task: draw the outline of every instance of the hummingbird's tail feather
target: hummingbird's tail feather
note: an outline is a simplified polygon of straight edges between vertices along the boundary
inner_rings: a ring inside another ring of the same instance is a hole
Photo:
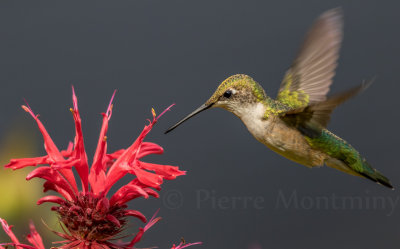
[[[327,166],[337,169],[349,174],[363,177],[371,180],[389,188],[394,189],[390,182],[388,178],[384,176],[370,165],[360,154],[357,150],[344,140],[335,135],[329,131],[324,128],[318,135],[313,137],[304,136],[313,149],[317,149],[325,153],[326,157],[324,161]]]
[[[331,158],[327,160],[326,159],[325,164],[328,166],[352,175],[363,177],[378,183],[382,185],[391,189],[394,189],[388,178],[383,175],[378,171],[370,166],[370,165],[365,159],[361,159],[359,162],[361,165],[361,167],[349,166],[344,162],[335,158]]]
[[[368,168],[368,170],[366,170],[360,174],[366,178],[367,178],[385,186],[389,188],[394,189],[394,188],[390,182],[390,180],[375,169],[370,166],[368,162],[367,163],[365,159],[362,161],[364,168]]]

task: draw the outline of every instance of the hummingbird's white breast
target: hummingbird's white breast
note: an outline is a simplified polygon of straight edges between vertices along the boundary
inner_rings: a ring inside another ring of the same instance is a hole
[[[256,103],[242,106],[235,109],[233,113],[239,117],[246,126],[250,133],[259,141],[275,152],[287,158],[299,163],[310,167],[323,165],[325,158],[324,154],[311,148],[300,132],[292,127],[290,127],[278,117],[273,115],[268,118],[264,118],[267,107],[262,103]]]
[[[270,135],[276,123],[275,118],[265,118],[265,113],[267,109],[266,105],[262,103],[255,103],[257,104],[248,105],[241,108],[237,108],[238,114],[235,113],[242,121],[246,126],[250,133],[260,142],[264,144],[275,151],[283,152],[287,150],[285,142],[280,139],[276,139],[276,137]]]
[[[246,126],[252,135],[259,141],[264,143],[263,138],[265,134],[267,128],[269,124],[269,121],[263,118],[266,111],[266,106],[260,102],[255,104],[251,104],[240,106],[234,109],[234,114],[239,117]]]

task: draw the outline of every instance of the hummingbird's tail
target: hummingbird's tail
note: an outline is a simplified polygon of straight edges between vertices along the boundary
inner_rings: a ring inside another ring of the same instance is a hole
[[[360,154],[357,150],[345,141],[332,133],[325,129],[324,129],[318,137],[308,139],[311,145],[313,145],[327,154],[327,158],[325,160],[325,164],[330,167],[343,171],[349,174],[363,177],[371,180],[389,188],[394,189],[388,178],[383,175],[371,166]]]
[[[325,164],[330,167],[337,169],[349,174],[366,178],[378,183],[391,189],[394,189],[389,179],[382,174],[371,166],[365,159],[362,159],[358,154],[358,160],[354,161],[355,162],[349,165],[343,161],[335,158],[331,158],[325,161]]]
[[[363,166],[365,170],[361,173],[360,174],[365,177],[376,182],[381,184],[389,188],[394,189],[394,188],[391,184],[389,179],[380,173],[380,172],[373,168],[371,166],[364,158],[362,161]]]

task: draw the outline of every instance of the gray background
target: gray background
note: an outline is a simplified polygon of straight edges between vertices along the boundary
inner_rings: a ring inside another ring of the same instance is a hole
[[[20,108],[23,96],[40,116],[59,147],[64,147],[74,134],[72,118],[68,110],[71,105],[71,85],[76,86],[88,155],[92,158],[101,122],[100,112],[105,110],[113,90],[118,89],[108,137],[110,151],[128,146],[140,132],[153,106],[159,113],[172,102],[177,105],[160,120],[147,139],[163,146],[166,152],[161,156],[150,156],[146,161],[177,165],[188,171],[188,175],[164,184],[160,200],[134,200],[131,206],[150,216],[159,208],[163,220],[148,232],[138,247],[158,246],[165,249],[183,235],[187,241],[203,241],[208,248],[398,248],[400,231],[400,201],[392,207],[390,203],[400,199],[398,190],[392,191],[367,180],[350,176],[326,167],[310,170],[275,154],[251,137],[245,127],[234,115],[219,109],[210,110],[201,114],[170,134],[164,135],[164,130],[205,101],[224,78],[237,73],[246,73],[261,83],[269,95],[275,96],[283,74],[293,59],[305,33],[315,18],[325,10],[339,6],[343,6],[345,17],[344,42],[332,92],[343,90],[375,76],[377,80],[367,91],[337,109],[329,126],[331,130],[351,143],[377,168],[391,179],[397,188],[400,182],[398,112],[400,38],[398,27],[400,21],[398,1],[392,1],[141,1],[0,1],[0,52],[1,112],[0,129],[5,130],[17,116],[39,137],[35,124]],[[298,197],[285,207],[281,198],[288,200],[291,195]],[[380,203],[367,206],[366,202],[380,199]],[[46,230],[37,218],[39,230]]]

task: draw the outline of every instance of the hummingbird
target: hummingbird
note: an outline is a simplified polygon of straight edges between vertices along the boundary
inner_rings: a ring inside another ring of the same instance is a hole
[[[233,75],[224,80],[209,99],[202,105],[166,131],[168,133],[190,118],[205,110],[216,107],[222,108],[236,115],[245,125],[254,138],[265,145],[273,151],[293,161],[311,168],[326,165],[349,174],[366,178],[392,189],[394,189],[388,178],[383,175],[371,166],[360,154],[356,149],[343,139],[335,135],[326,128],[333,110],[340,104],[364,90],[370,84],[364,83],[341,93],[330,96],[327,95],[335,73],[342,36],[343,19],[341,9],[337,8],[326,11],[319,16],[308,32],[292,65],[286,72],[280,86],[276,99],[269,97],[260,84],[251,77],[244,74]]]

